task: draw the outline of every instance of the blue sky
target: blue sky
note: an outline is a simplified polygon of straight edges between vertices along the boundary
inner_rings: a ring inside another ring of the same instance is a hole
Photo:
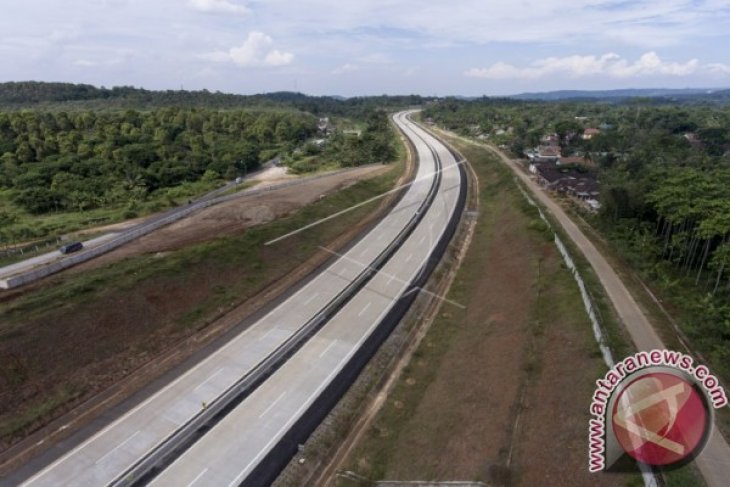
[[[107,86],[130,85],[154,89],[203,89],[242,93],[295,90],[311,94],[356,95],[417,93],[427,95],[495,95],[561,89],[603,89],[633,87],[730,87],[730,0],[651,0],[647,1],[583,0],[455,0],[443,1],[411,0],[140,0],[0,0],[0,79],[81,82]]]

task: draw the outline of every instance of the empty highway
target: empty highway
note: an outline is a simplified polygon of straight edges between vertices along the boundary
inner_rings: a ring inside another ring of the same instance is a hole
[[[401,118],[399,122],[416,146],[422,166],[430,166],[432,148],[443,164],[443,178],[435,202],[428,210],[422,223],[376,277],[326,324],[324,328],[270,378],[206,435],[154,480],[155,486],[204,485],[228,486],[268,484],[277,470],[270,465],[296,449],[298,438],[289,431],[308,415],[319,414],[317,400],[328,389],[389,312],[409,289],[409,283],[420,272],[456,210],[461,188],[461,174],[451,153],[439,142],[421,129]]]
[[[155,480],[159,485],[186,485],[199,476],[200,485],[220,485],[241,482],[277,444],[287,428],[307,411],[307,407],[344,367],[373,330],[409,287],[409,282],[419,273],[454,216],[462,188],[460,172],[453,157],[444,146],[409,122],[404,114],[398,114],[396,121],[415,144],[420,161],[414,182],[395,206],[376,227],[319,275],[253,325],[201,362],[127,413],[27,480],[25,485],[65,485],[96,486],[127,482],[138,467],[154,458],[151,454],[175,444],[185,430],[201,421],[266,363],[311,324],[366,275],[365,285],[357,288],[343,306],[334,307],[334,316],[290,358],[250,395]],[[393,248],[409,225],[413,225],[406,238]],[[375,275],[370,267],[376,264],[383,267]],[[437,171],[439,159],[443,165],[443,172]],[[387,251],[388,261],[380,261]]]

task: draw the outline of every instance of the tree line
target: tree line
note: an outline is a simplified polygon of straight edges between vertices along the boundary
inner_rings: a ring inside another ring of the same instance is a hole
[[[730,104],[680,105],[654,100],[634,99],[619,103],[563,102],[559,103],[482,99],[474,101],[448,100],[427,109],[423,115],[464,134],[489,133],[488,140],[508,146],[519,157],[524,149],[538,146],[542,135],[558,132],[563,155],[584,155],[597,163],[601,186],[601,211],[589,220],[608,237],[630,262],[654,283],[658,284],[681,310],[684,329],[719,364],[730,364]],[[588,127],[600,128],[601,133],[586,141],[578,136]]]
[[[11,190],[14,202],[31,213],[67,210],[84,210],[129,202],[161,189],[204,178],[230,178],[256,167],[262,160],[282,149],[301,143],[317,132],[317,118],[309,114],[290,112],[217,111],[205,109],[165,108],[146,112],[133,110],[114,112],[42,112],[36,111],[0,112],[0,188]]]

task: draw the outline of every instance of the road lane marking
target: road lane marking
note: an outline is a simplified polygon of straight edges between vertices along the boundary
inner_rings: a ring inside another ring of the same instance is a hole
[[[193,391],[193,393],[197,392],[199,389],[205,385],[214,378],[225,369],[222,367],[218,369],[210,376],[203,382],[196,387]]]
[[[262,341],[265,339],[277,329],[274,328],[272,328],[258,338],[257,341]]]
[[[413,255],[411,252],[407,257],[405,261],[406,263],[410,262],[411,258],[412,260]]]
[[[259,419],[264,417],[283,397],[286,393],[286,391],[284,391],[259,415]]]
[[[410,182],[396,187],[390,190],[373,197],[369,199],[356,204],[323,218],[292,231],[288,233],[268,241],[263,245],[268,246],[288,238],[346,213],[396,192],[413,185],[418,182],[432,179],[438,174],[444,172],[445,168],[444,167],[425,174],[416,178]]]
[[[210,468],[206,468],[198,474],[187,486],[188,487],[190,487],[194,485],[209,469]]]
[[[333,340],[326,348],[323,352],[320,353],[319,358],[321,358],[336,344],[337,340]]]
[[[358,317],[362,316],[371,305],[371,302],[368,302],[361,310],[358,314]]]
[[[307,305],[312,301],[318,296],[319,296],[319,292],[316,292],[310,296],[304,303],[304,305]]]
[[[290,428],[290,424],[300,416],[304,410],[309,405],[309,401],[305,401],[287,421],[284,425],[276,434],[272,435],[268,443],[259,452],[228,485],[228,487],[238,486],[252,466],[260,461],[261,458],[281,436],[284,431]],[[350,359],[355,350],[359,349],[366,338],[389,310],[388,305],[373,322],[365,334],[361,336],[355,345],[331,372],[324,381],[320,383],[314,393],[309,397],[318,397],[323,389],[328,385],[334,376],[338,373],[345,362]],[[188,455],[190,450],[184,454]]]
[[[100,458],[94,464],[98,464],[104,461],[107,457],[111,455],[116,451],[121,448],[135,437],[141,432],[138,430],[133,434],[113,449]]]

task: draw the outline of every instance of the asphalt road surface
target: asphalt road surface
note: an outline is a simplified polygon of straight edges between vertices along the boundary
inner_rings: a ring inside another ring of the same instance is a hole
[[[426,142],[415,139],[420,161],[415,180],[397,204],[380,223],[345,254],[297,292],[216,352],[84,442],[32,476],[24,485],[41,486],[100,486],[109,484],[181,428],[280,346],[342,291],[393,241],[428,195],[435,177],[434,159]],[[448,150],[422,131],[437,151],[446,165],[436,198],[414,231],[381,271],[316,335],[271,377],[178,460],[156,482],[161,485],[187,485],[204,470],[208,478],[199,485],[222,485],[225,479],[234,480],[247,472],[285,428],[292,415],[314,396],[327,376],[342,363],[404,289],[421,267],[432,245],[443,231],[454,208],[459,189],[459,173]],[[407,130],[417,130],[400,113],[396,122]],[[210,461],[198,459],[193,452],[208,451],[205,458],[214,457]],[[251,423],[239,423],[241,414],[256,419]],[[237,432],[237,443],[230,437],[231,431]],[[247,458],[240,448],[242,438]]]

